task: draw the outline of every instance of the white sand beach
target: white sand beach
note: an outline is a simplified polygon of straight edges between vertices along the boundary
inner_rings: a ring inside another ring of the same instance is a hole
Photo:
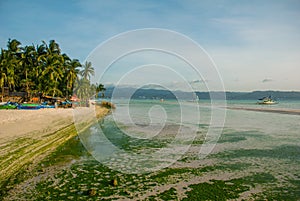
[[[39,110],[0,110],[0,145],[5,142],[10,141],[14,139],[28,135],[35,135],[39,136],[54,132],[62,128],[72,124],[74,122],[73,117],[73,109],[41,109]],[[108,109],[104,108],[97,108],[97,115],[103,116],[108,113]],[[82,108],[83,110],[86,108]]]
[[[42,159],[53,151],[59,146],[78,134],[73,124],[74,123],[73,116],[73,109],[41,109],[39,110],[0,110],[0,158],[3,158],[0,162],[0,181],[4,181],[19,170],[23,166],[30,163],[37,163]],[[91,115],[85,115],[94,112],[93,108],[78,108],[85,118],[84,119],[90,120]],[[98,107],[95,110],[98,118],[102,117],[109,113],[109,109]]]
[[[72,109],[42,109],[38,110],[0,110],[0,128],[1,126],[0,135],[0,144],[6,141],[10,141],[17,138],[28,135],[29,134],[36,133],[37,135],[49,133],[53,132],[73,123],[73,116]]]

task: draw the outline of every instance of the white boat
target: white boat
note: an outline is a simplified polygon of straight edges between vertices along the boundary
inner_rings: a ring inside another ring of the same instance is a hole
[[[260,100],[256,103],[259,104],[263,104],[268,105],[277,104],[277,102],[272,99],[270,95],[269,97],[266,97],[259,99]]]

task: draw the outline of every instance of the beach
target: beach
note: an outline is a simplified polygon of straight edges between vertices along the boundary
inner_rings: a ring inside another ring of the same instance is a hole
[[[51,109],[29,110],[0,110],[0,124],[1,128],[0,133],[0,145],[7,143],[12,140],[22,137],[27,137],[27,136],[39,138],[47,134],[52,133],[61,129],[74,123],[73,116],[73,109],[64,109],[61,108],[57,109]],[[108,111],[106,108],[102,108],[98,107],[97,110],[97,114],[101,117],[108,113]],[[82,111],[85,109],[83,107]]]
[[[29,135],[33,137],[40,137],[45,134],[53,132],[58,130],[73,123],[73,118],[72,109],[42,109],[40,110],[2,110],[0,113],[0,124],[1,128],[0,133],[0,143],[2,144],[17,138],[22,137]]]
[[[0,183],[1,187],[5,183],[7,179],[16,176],[19,171],[24,168],[30,171],[31,168],[34,168],[34,165],[38,163],[45,157],[50,154],[65,142],[77,135],[77,131],[74,125],[73,114],[73,109],[42,109],[38,110],[0,110],[0,159]],[[97,106],[96,111],[97,117],[101,118],[110,112],[108,109]],[[84,113],[89,113],[94,110],[91,108],[77,108]],[[2,194],[4,189],[0,189]]]

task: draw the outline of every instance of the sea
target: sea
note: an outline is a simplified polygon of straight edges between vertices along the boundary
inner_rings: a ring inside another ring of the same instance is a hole
[[[208,100],[192,101],[160,100],[112,100],[117,108],[99,124],[93,126],[81,136],[86,148],[97,161],[112,169],[125,174],[147,174],[164,170],[166,168],[181,168],[190,167],[194,168],[205,167],[224,167],[224,169],[209,173],[208,181],[215,180],[229,181],[233,179],[252,178],[253,185],[249,192],[241,195],[247,196],[252,195],[262,199],[277,199],[300,200],[300,114],[282,113],[276,111],[300,111],[300,101],[283,101],[273,105],[260,105],[252,100],[244,100],[212,101]],[[271,113],[265,110],[276,110]]]
[[[255,100],[237,100],[217,101],[203,100],[198,101],[174,100],[134,100],[116,99],[111,101],[116,105],[116,109],[112,110],[111,114],[100,120],[96,119],[92,125],[85,122],[90,113],[94,115],[93,108],[78,108],[79,114],[75,112],[82,121],[77,122],[76,128],[81,128],[81,132],[59,148],[41,162],[37,171],[28,179],[14,188],[5,200],[188,200],[282,200],[295,201],[300,200],[300,101],[282,101],[274,105],[258,105]]]

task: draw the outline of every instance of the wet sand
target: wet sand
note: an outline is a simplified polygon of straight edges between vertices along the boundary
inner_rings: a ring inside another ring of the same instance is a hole
[[[279,108],[273,109],[275,108],[253,108],[237,107],[227,107],[227,109],[238,110],[252,111],[261,112],[267,112],[272,113],[285,114],[296,115],[300,115],[300,109],[293,109]]]

